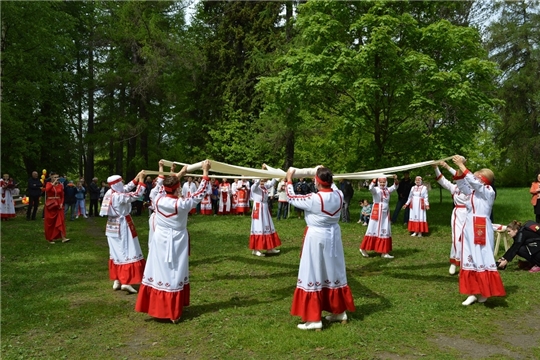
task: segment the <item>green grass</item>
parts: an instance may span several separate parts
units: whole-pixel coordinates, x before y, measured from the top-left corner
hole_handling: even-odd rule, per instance
[[[430,191],[431,209],[427,214],[431,233],[423,238],[412,238],[401,224],[393,227],[394,260],[386,260],[375,256],[365,259],[359,255],[358,247],[366,228],[355,222],[341,225],[349,283],[355,300],[356,308],[347,325],[324,323],[323,332],[304,332],[295,328],[300,319],[289,314],[298,269],[300,249],[305,222],[294,217],[274,223],[283,243],[281,255],[265,258],[254,257],[248,249],[250,217],[191,217],[188,226],[192,240],[190,263],[191,279],[191,306],[184,309],[183,319],[177,326],[134,311],[136,296],[112,290],[112,282],[108,280],[108,246],[104,234],[105,218],[93,218],[68,221],[67,230],[71,243],[50,245],[45,242],[41,220],[27,222],[23,216],[1,224],[2,305],[1,330],[2,359],[298,359],[329,358],[366,359],[451,359],[462,358],[491,359],[540,359],[540,310],[540,275],[518,270],[516,259],[501,275],[507,291],[507,297],[489,299],[485,305],[461,306],[465,296],[458,293],[458,277],[448,275],[450,240],[449,218],[452,206],[449,192],[442,192],[443,198],[439,203],[439,189]],[[495,222],[505,224],[514,219],[527,220],[533,217],[527,189],[499,189],[494,209]],[[146,217],[135,218],[143,253],[147,253],[148,226]],[[358,199],[370,196],[366,190],[357,191],[352,206],[352,219],[357,220],[360,209]]]

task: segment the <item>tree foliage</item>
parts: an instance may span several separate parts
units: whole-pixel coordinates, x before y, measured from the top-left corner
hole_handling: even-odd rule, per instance
[[[490,52],[491,59],[499,64],[502,73],[499,79],[500,85],[497,93],[499,97],[505,101],[505,106],[499,109],[499,113],[502,119],[501,125],[496,128],[496,135],[497,143],[503,151],[499,160],[506,184],[526,185],[535,178],[540,171],[540,113],[540,83],[538,79],[540,74],[540,1],[528,1],[496,2],[492,5],[491,12],[501,13],[499,19],[488,27],[487,47]]]
[[[277,76],[263,78],[260,87],[271,95],[267,110],[276,114],[291,109],[299,116],[322,119],[320,125],[323,129],[328,118],[337,117],[342,125],[336,129],[347,139],[341,145],[350,157],[345,170],[357,170],[361,168],[411,162],[416,159],[436,157],[457,151],[473,139],[474,133],[481,121],[490,116],[491,111],[497,103],[490,91],[497,71],[495,64],[487,60],[477,31],[472,28],[454,25],[446,20],[423,24],[416,20],[414,14],[425,10],[422,3],[417,10],[414,3],[409,3],[408,7],[390,2],[348,2],[312,1],[301,7],[297,21],[299,35],[295,46],[278,60],[284,68]]]

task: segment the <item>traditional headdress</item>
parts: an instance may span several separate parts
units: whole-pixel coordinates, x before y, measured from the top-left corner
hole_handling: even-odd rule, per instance
[[[124,192],[124,190],[122,182],[122,177],[118,175],[113,175],[107,178],[107,182],[112,190],[116,192]]]

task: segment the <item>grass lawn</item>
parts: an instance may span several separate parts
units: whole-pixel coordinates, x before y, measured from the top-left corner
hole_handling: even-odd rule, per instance
[[[501,274],[507,293],[505,298],[491,298],[485,303],[465,307],[460,304],[467,296],[458,293],[458,277],[448,275],[450,244],[450,215],[452,204],[449,192],[430,191],[431,210],[427,213],[431,234],[422,238],[412,238],[400,222],[392,228],[395,259],[389,260],[374,256],[366,259],[360,256],[358,248],[366,228],[356,223],[359,213],[358,199],[371,196],[366,190],[357,191],[352,205],[354,223],[341,224],[348,278],[357,310],[349,315],[349,324],[324,323],[323,332],[307,332],[296,329],[300,319],[289,314],[298,271],[299,256],[305,222],[295,217],[274,222],[283,244],[281,255],[264,258],[253,257],[248,249],[250,216],[192,216],[188,225],[192,240],[190,263],[191,305],[185,309],[180,324],[157,320],[133,310],[137,295],[112,290],[112,282],[108,278],[108,247],[104,232],[105,218],[80,219],[67,222],[67,233],[72,242],[50,245],[45,241],[42,220],[26,221],[24,214],[1,224],[1,248],[2,292],[1,337],[2,359],[355,359],[540,359],[540,275],[517,269],[517,258]],[[514,219],[523,221],[534,218],[527,189],[499,189],[494,208],[495,222],[505,224]],[[143,252],[147,254],[148,227],[147,216],[134,218]],[[502,244],[498,256],[505,252]]]

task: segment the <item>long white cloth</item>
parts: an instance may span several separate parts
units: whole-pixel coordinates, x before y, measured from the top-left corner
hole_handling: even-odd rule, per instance
[[[280,169],[273,168],[267,165],[267,170],[249,168],[228,164],[210,159],[211,167],[210,171],[215,173],[240,176],[244,178],[285,178],[286,172]],[[393,174],[399,172],[432,165],[450,159],[451,157],[438,160],[430,160],[417,163],[402,165],[398,166],[352,173],[334,174],[334,180],[345,179],[353,180],[356,179],[370,179],[382,177],[389,177]],[[202,168],[202,161],[194,164],[188,164],[179,162],[175,162],[167,160],[162,160],[166,166],[171,166],[175,164],[183,166],[187,165],[188,176],[202,176],[190,173]],[[311,168],[295,169],[295,178],[313,178],[316,171],[316,167]],[[147,170],[145,174],[160,174],[159,172]],[[222,178],[224,175],[211,175],[210,178]]]

